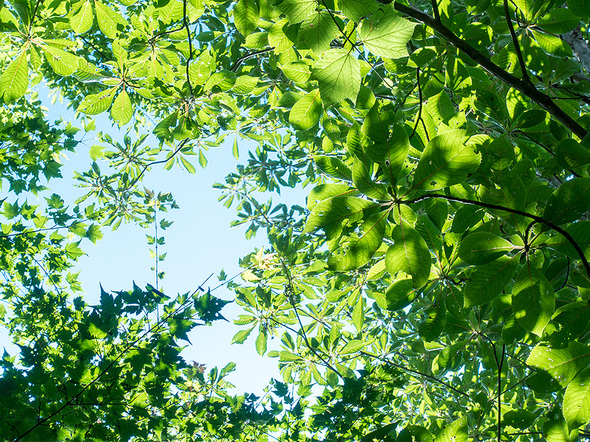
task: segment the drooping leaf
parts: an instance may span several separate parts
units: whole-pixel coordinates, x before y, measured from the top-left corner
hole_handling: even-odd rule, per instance
[[[103,91],[97,94],[92,94],[85,97],[78,107],[77,111],[82,112],[89,115],[96,115],[101,113],[107,110],[110,106],[112,104],[113,98],[117,88],[112,88]]]
[[[516,318],[525,329],[539,336],[541,336],[555,309],[555,297],[552,286],[541,272],[533,268],[527,263],[517,277],[513,287],[512,296],[512,308]]]
[[[436,190],[462,182],[480,166],[481,154],[475,152],[472,146],[466,143],[465,130],[453,130],[439,135],[431,140],[428,144],[421,157],[414,174],[414,182],[413,187],[429,190]]]
[[[590,178],[574,178],[564,182],[548,199],[543,216],[544,219],[555,224],[561,224],[577,220],[590,209]]]
[[[365,195],[378,200],[386,200],[390,199],[386,186],[382,183],[377,183],[373,181],[370,170],[367,167],[364,162],[355,157],[353,165],[352,178],[356,188]]]
[[[234,6],[233,15],[235,25],[238,30],[243,36],[247,36],[256,30],[258,26],[259,12],[258,3],[254,0],[239,0],[237,4]]]
[[[5,102],[10,102],[15,100],[24,95],[28,87],[29,82],[28,73],[28,65],[26,53],[24,50],[16,59],[14,59],[2,74],[0,78],[0,94],[3,98]]]
[[[76,71],[78,64],[78,58],[72,54],[55,47],[48,45],[40,45],[46,59],[56,74],[67,76],[71,75]]]
[[[429,250],[424,240],[416,230],[412,228],[409,224],[402,222],[394,228],[392,235],[392,239],[395,243],[388,248],[386,255],[386,267],[389,273],[394,275],[400,270],[412,276],[413,280],[413,287],[419,288],[425,285],[428,281],[430,273],[431,263],[431,258]]]
[[[590,364],[590,347],[581,343],[573,341],[565,348],[552,348],[543,344],[538,344],[531,352],[527,360],[527,365],[534,367],[546,373],[562,387],[567,387],[577,374],[588,367]]]
[[[75,33],[81,34],[86,32],[91,29],[94,21],[94,14],[91,1],[89,0],[83,0],[79,6],[70,19],[70,24]]]
[[[379,56],[389,58],[400,58],[408,55],[406,45],[412,36],[415,24],[404,18],[398,15],[392,7],[386,7],[374,13],[369,19],[363,20],[360,30],[360,37],[367,48],[373,53]]]
[[[339,225],[345,220],[352,222],[356,222],[364,217],[365,210],[372,208],[377,207],[376,203],[369,201],[365,199],[347,196],[339,196],[327,199],[317,204],[310,214],[307,220],[304,231],[309,232],[319,228],[323,228],[335,224]]]
[[[322,201],[336,196],[354,196],[355,190],[350,188],[347,184],[322,184],[315,187],[310,193],[307,198],[307,207],[311,212],[317,204]]]
[[[339,30],[338,26],[330,14],[330,13],[324,10],[318,10],[309,18],[308,18],[301,23],[298,33],[298,37],[303,43],[317,54],[320,54],[329,48],[332,41],[338,36]]]
[[[319,121],[322,110],[322,102],[320,98],[320,91],[317,89],[310,92],[297,101],[291,110],[289,116],[289,121],[296,129],[303,130],[308,130],[315,126]]]
[[[322,56],[315,65],[313,71],[314,78],[318,80],[321,97],[326,107],[339,102],[344,99],[348,98],[354,101],[360,89],[360,83],[361,77],[359,60],[349,50],[343,49],[330,49],[322,54]]]
[[[479,231],[469,235],[462,240],[458,252],[460,258],[468,264],[476,265],[480,265],[489,263],[511,251],[514,247],[510,242],[489,232]]]
[[[117,12],[105,4],[97,0],[95,0],[95,8],[98,25],[101,31],[108,37],[114,39],[117,35],[119,28],[123,28],[126,23],[125,19]]]
[[[329,267],[337,271],[347,271],[359,268],[368,262],[380,246],[383,240],[387,219],[387,212],[382,212],[371,216],[364,220],[360,227],[360,232],[349,237],[339,248],[335,253],[331,254],[328,260]]]
[[[469,276],[464,288],[464,305],[466,308],[480,305],[490,302],[499,295],[511,279],[515,271],[519,260],[515,257],[509,257],[503,256],[498,259],[487,264],[479,266],[473,270]]]
[[[125,89],[123,89],[118,95],[115,99],[111,108],[111,116],[114,120],[118,122],[119,126],[122,126],[126,124],[130,121],[132,117],[133,109],[130,98]]]
[[[355,22],[359,22],[363,17],[367,17],[374,12],[379,8],[379,3],[374,0],[340,0],[339,4],[342,9],[343,14],[350,19]]]
[[[339,159],[335,157],[321,155],[314,157],[314,161],[321,171],[328,175],[338,179],[343,180],[352,181],[352,174],[349,168]]]
[[[590,420],[590,367],[587,367],[576,375],[568,385],[566,389],[563,401],[563,414],[568,425],[573,429],[587,424]]]
[[[385,140],[380,143],[365,144],[364,150],[369,158],[379,164],[389,182],[394,186],[402,170],[409,151],[410,144],[408,136],[403,127],[394,124],[391,136],[388,137],[388,130],[385,134]]]

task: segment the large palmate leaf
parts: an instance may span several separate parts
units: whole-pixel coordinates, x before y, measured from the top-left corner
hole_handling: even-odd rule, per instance
[[[515,271],[518,264],[518,257],[509,257],[503,256],[496,260],[484,265],[475,268],[469,276],[464,288],[464,307],[471,307],[484,304],[491,301],[499,295],[511,279]]]
[[[239,0],[237,4],[234,6],[233,15],[235,26],[242,35],[247,36],[256,30],[258,26],[259,16],[259,12],[258,3],[254,0]]]
[[[394,242],[387,251],[386,256],[386,267],[389,273],[393,275],[400,271],[402,271],[412,276],[413,280],[413,286],[419,288],[425,285],[428,281],[430,273],[431,263],[431,256],[427,245],[419,233],[407,223],[403,222],[394,228],[391,237]]]
[[[0,78],[0,96],[3,96],[4,102],[10,102],[19,98],[25,94],[29,83],[28,72],[28,65],[26,51],[23,51],[17,58],[13,60],[7,68],[2,74]]]
[[[472,146],[466,143],[465,130],[453,130],[437,136],[429,142],[421,157],[414,174],[414,182],[413,187],[429,190],[436,190],[462,182],[480,166],[481,154],[475,152]]]
[[[539,336],[541,336],[553,313],[555,308],[555,297],[552,286],[543,274],[539,271],[533,268],[527,263],[521,271],[514,284],[512,292],[512,308],[516,318],[525,329]]]
[[[370,260],[382,243],[387,221],[388,212],[381,212],[368,217],[362,223],[360,227],[360,232],[351,236],[335,253],[330,255],[328,262],[329,267],[337,271],[347,271],[359,268],[365,264]]]
[[[355,100],[360,88],[360,63],[349,50],[343,49],[333,49],[325,52],[315,65],[313,71],[313,77],[318,80],[322,100],[326,107],[347,98]]]
[[[392,7],[386,7],[374,13],[369,19],[363,20],[360,31],[360,37],[367,49],[376,55],[389,58],[399,58],[408,56],[406,45],[412,36],[415,24],[404,18],[398,15]]]
[[[574,178],[563,183],[550,197],[547,202],[543,216],[546,220],[556,224],[561,224],[573,221],[578,219],[590,209],[590,178]]]

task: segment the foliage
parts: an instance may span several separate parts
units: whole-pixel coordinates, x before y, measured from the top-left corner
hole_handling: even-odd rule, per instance
[[[6,60],[0,83],[3,100],[2,153],[12,159],[0,172],[11,188],[3,207],[3,298],[10,308],[5,321],[22,352],[18,359],[4,357],[4,396],[23,422],[1,421],[6,433],[17,439],[39,432],[37,437],[162,438],[317,440],[584,440],[589,436],[590,358],[589,165],[590,161],[588,6],[585,1],[467,0],[407,3],[366,0],[206,0],[33,2],[16,0],[0,9]],[[220,387],[215,399],[196,395],[186,385],[199,374],[178,357],[176,341],[198,322],[217,318],[219,303],[203,304],[186,295],[167,302],[156,288],[103,295],[100,305],[89,309],[80,298],[70,304],[63,287],[76,291],[76,277],[67,273],[82,251],[76,238],[99,239],[99,226],[131,221],[157,226],[158,209],[175,206],[171,198],[139,187],[144,174],[158,164],[195,171],[192,156],[204,167],[207,149],[223,142],[229,133],[236,136],[232,151],[239,158],[239,137],[257,142],[247,161],[218,186],[225,205],[238,207],[238,224],[248,224],[247,238],[265,228],[270,247],[243,258],[243,283],[229,282],[244,310],[234,342],[254,338],[258,352],[277,358],[283,374],[265,405],[226,395]],[[101,134],[101,145],[91,148],[92,168],[76,176],[87,192],[70,212],[58,195],[47,198],[47,209],[28,206],[18,192],[40,192],[39,175],[56,176],[60,151],[74,147],[72,127],[52,131],[31,103],[27,87],[42,80],[80,114],[86,115],[85,130],[93,130],[88,116],[107,113],[114,123],[131,128],[121,143]],[[273,204],[265,195],[298,186],[310,188],[306,205]],[[145,126],[152,121],[159,147],[145,148]],[[280,335],[281,350],[268,350],[268,339]],[[190,408],[195,414],[181,417],[175,410]],[[19,139],[15,123],[31,134]],[[15,153],[32,148],[30,161]],[[148,319],[163,304],[162,317]],[[65,382],[61,387],[46,382],[55,378]],[[150,241],[161,245],[157,230]]]

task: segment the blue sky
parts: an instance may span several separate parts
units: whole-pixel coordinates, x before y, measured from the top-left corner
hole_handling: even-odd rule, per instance
[[[204,170],[199,166],[195,157],[196,174],[192,175],[177,167],[165,172],[161,164],[145,175],[143,185],[157,192],[171,192],[181,209],[167,212],[166,219],[175,223],[165,231],[165,245],[160,247],[159,253],[167,252],[166,260],[159,266],[167,275],[159,287],[169,295],[194,291],[209,275],[214,274],[204,287],[218,286],[217,276],[223,268],[229,277],[239,273],[238,259],[267,243],[263,230],[256,237],[247,241],[244,235],[246,227],[230,228],[230,222],[236,218],[234,208],[227,209],[217,200],[221,193],[211,187],[216,182],[222,182],[227,174],[232,171],[237,163],[232,154],[233,136],[229,136],[225,145],[207,152],[208,165]],[[147,231],[136,225],[127,224],[114,231],[109,228],[103,228],[103,238],[94,245],[86,240],[81,245],[87,255],[80,258],[78,267],[87,302],[91,303],[98,298],[101,283],[105,291],[131,289],[134,282],[142,288],[148,283],[154,284],[153,259],[150,255],[145,233],[153,235],[153,231]],[[222,312],[229,321],[218,321],[208,327],[199,327],[190,334],[191,345],[187,344],[183,354],[186,360],[205,364],[208,368],[225,366],[228,362],[236,362],[238,368],[227,379],[236,386],[234,393],[252,392],[260,395],[271,377],[280,378],[276,360],[256,354],[253,338],[242,345],[231,345],[231,338],[240,329],[231,322],[242,310],[234,303],[227,305]],[[73,171],[87,171],[91,163],[87,150],[94,142],[86,136],[86,143],[74,154],[69,155],[62,169],[63,179],[50,182],[50,193],[59,193],[70,206],[84,191],[75,187]],[[73,121],[74,113],[58,103],[52,105],[42,88],[41,93],[44,104],[49,108],[50,121],[62,117],[66,121]],[[97,129],[110,134],[117,140],[121,138],[119,129],[111,127],[105,115],[97,118]],[[285,194],[291,202],[297,201],[303,205],[305,193],[299,190]],[[215,296],[233,301],[233,293],[224,287],[214,292]],[[247,157],[248,141],[240,140],[241,159]],[[0,334],[0,345],[7,345],[6,337]],[[269,349],[276,348],[276,341],[269,341]],[[152,136],[151,143],[158,142]],[[277,195],[272,199],[278,202]]]

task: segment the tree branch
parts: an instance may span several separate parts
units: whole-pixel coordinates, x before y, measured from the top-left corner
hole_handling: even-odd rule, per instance
[[[490,73],[504,82],[509,86],[517,89],[539,105],[577,136],[581,139],[585,137],[588,132],[553,101],[552,98],[540,91],[533,85],[525,82],[506,71],[494,63],[487,57],[478,51],[456,35],[448,28],[434,18],[414,8],[395,2],[394,5],[395,10],[415,19],[430,27],[450,43],[464,53]],[[590,273],[590,265],[588,269]]]
[[[440,198],[450,201],[454,201],[507,212],[523,216],[531,219],[539,223],[543,224],[559,233],[566,238],[568,242],[572,245],[578,254],[582,262],[588,276],[590,278],[590,265],[583,251],[579,245],[569,233],[557,225],[539,216],[535,215],[519,210],[488,203],[440,194],[435,193],[431,193],[406,201],[400,201],[401,203],[409,205],[431,198]]]
[[[577,28],[573,30],[561,35],[561,39],[569,45],[574,53],[577,57],[586,70],[586,71],[590,72],[590,48],[585,40],[582,35],[580,25]]]

